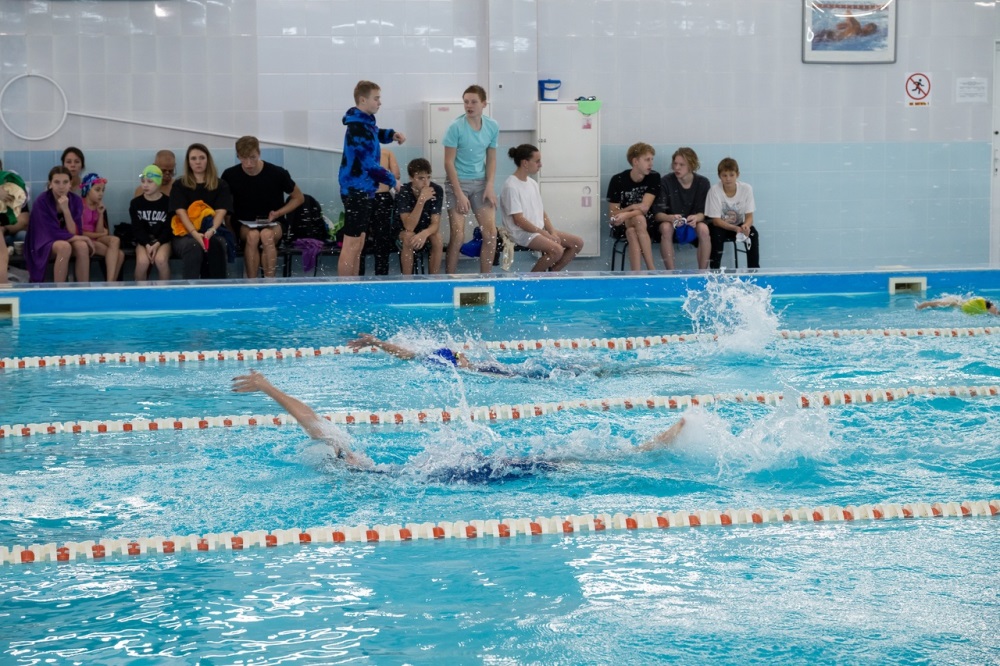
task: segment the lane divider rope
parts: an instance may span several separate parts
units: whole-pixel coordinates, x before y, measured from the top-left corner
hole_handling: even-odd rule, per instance
[[[342,345],[338,346],[227,350],[122,352],[18,357],[0,357],[0,371],[38,368],[137,364],[156,365],[228,361],[247,362],[259,362],[272,359],[285,360],[365,353],[379,351],[374,347],[365,347],[357,350]],[[455,346],[465,350],[483,347],[489,350],[511,352],[540,350],[548,348],[572,350],[589,349],[614,350],[633,350],[671,344],[716,341],[719,336],[715,334],[693,333],[638,337],[551,339],[467,342]],[[832,329],[782,330],[777,333],[783,339],[870,337],[936,338],[980,337],[995,334],[993,328],[978,328],[864,329]]]
[[[596,533],[609,530],[688,528],[714,526],[746,526],[770,524],[901,520],[935,518],[995,517],[1000,514],[1000,500],[898,504],[890,503],[786,509],[742,509],[708,510],[576,515],[495,520],[478,520],[447,522],[316,527],[304,530],[286,529],[212,533],[204,535],[155,536],[141,539],[106,539],[77,542],[0,546],[0,564],[29,564],[35,562],[56,562],[89,561],[157,554],[161,555],[219,551],[237,551],[288,545],[395,542],[416,540],[508,538],[552,534]]]
[[[638,408],[676,410],[722,402],[748,403],[778,406],[788,399],[783,393],[775,392],[727,393],[701,395],[655,396],[636,398],[594,398],[530,404],[417,409],[389,411],[338,411],[320,415],[333,423],[348,425],[391,425],[445,423],[456,421],[496,422],[527,419],[570,410],[606,411]],[[282,426],[297,423],[289,414],[272,415],[240,415],[98,421],[94,420],[0,425],[0,439],[44,435],[92,433],[191,430],[245,426],[257,427]],[[860,389],[803,393],[792,399],[793,404],[802,409],[890,402],[917,396],[974,398],[1000,396],[1000,386],[917,387],[880,389]]]

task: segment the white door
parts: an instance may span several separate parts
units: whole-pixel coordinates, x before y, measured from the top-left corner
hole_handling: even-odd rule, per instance
[[[544,209],[556,229],[580,236],[584,241],[584,247],[579,256],[593,257],[600,255],[601,235],[602,228],[600,219],[601,207],[600,180],[595,178],[586,180],[570,181],[541,181],[540,186]]]
[[[462,102],[449,102],[435,103],[429,102],[426,107],[425,124],[425,134],[427,142],[425,157],[430,161],[432,168],[432,180],[443,187],[446,181],[444,166],[444,148],[441,142],[448,128],[455,119],[464,114],[464,108]]]
[[[989,256],[990,265],[994,267],[1000,266],[1000,95],[997,90],[996,82],[1000,73],[1000,41],[996,41],[995,46],[993,119],[991,198],[991,221],[990,225]]]
[[[600,158],[600,114],[586,116],[579,111],[576,103],[552,103],[538,103],[538,146],[542,154],[542,170],[539,176],[545,180],[565,178],[585,179],[599,178]]]

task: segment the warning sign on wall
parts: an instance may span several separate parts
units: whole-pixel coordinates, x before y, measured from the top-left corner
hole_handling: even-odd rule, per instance
[[[913,107],[925,107],[930,105],[931,93],[931,80],[927,73],[911,73],[907,75],[905,85],[905,101],[908,106]]]

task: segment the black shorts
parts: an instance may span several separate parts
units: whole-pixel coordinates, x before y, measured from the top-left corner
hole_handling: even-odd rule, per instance
[[[342,197],[345,213],[345,220],[343,228],[343,235],[349,237],[359,237],[369,231],[374,207],[374,199],[364,192],[356,192]]]

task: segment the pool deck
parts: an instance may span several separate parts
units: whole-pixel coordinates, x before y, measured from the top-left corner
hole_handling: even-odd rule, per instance
[[[322,299],[347,305],[374,303],[449,305],[455,300],[455,288],[493,289],[497,301],[554,300],[558,301],[651,298],[661,299],[684,298],[688,289],[700,288],[706,280],[719,276],[718,272],[677,271],[630,274],[605,272],[595,273],[454,275],[375,278],[293,278],[277,280],[177,281],[162,283],[16,285],[0,291],[0,305],[15,300],[20,316],[123,312],[175,312],[287,306],[299,302],[313,302]],[[776,295],[888,293],[890,277],[925,278],[930,296],[946,291],[963,292],[997,288],[1000,283],[1000,269],[980,268],[956,269],[920,269],[900,268],[859,272],[743,271],[724,274],[754,280],[758,285],[770,287]]]

